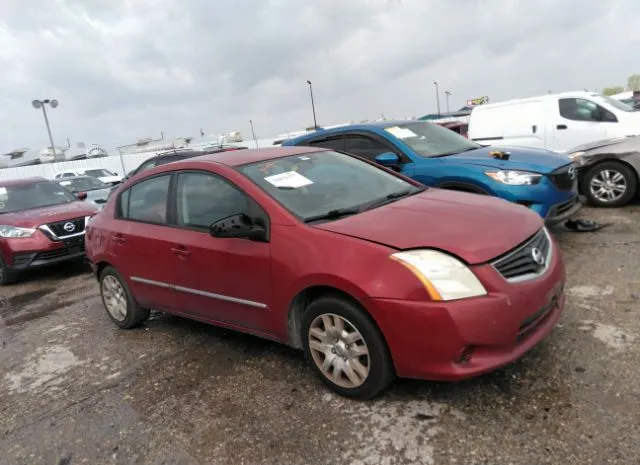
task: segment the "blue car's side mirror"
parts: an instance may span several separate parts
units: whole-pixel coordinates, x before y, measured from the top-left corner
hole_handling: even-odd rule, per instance
[[[383,166],[389,167],[397,165],[399,162],[399,156],[392,152],[385,152],[375,157],[375,161],[379,164]]]

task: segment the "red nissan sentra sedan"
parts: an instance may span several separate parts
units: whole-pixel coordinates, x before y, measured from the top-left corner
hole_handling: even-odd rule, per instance
[[[123,184],[87,226],[87,253],[99,281],[103,301],[109,317],[122,329],[137,326],[155,309],[265,337],[303,349],[314,370],[328,386],[342,395],[369,399],[388,387],[395,376],[437,380],[458,380],[482,374],[514,361],[542,340],[554,327],[564,305],[565,270],[559,250],[536,213],[503,200],[479,195],[427,188],[410,179],[354,156],[318,148],[280,147],[208,155],[161,166]]]

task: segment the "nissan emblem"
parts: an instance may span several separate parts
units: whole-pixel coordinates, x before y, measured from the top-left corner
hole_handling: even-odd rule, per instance
[[[533,260],[537,265],[542,266],[545,264],[545,258],[540,250],[540,249],[534,247],[534,248],[531,249],[531,255]]]

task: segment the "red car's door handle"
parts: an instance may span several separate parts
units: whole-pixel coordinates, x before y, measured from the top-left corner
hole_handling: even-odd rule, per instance
[[[185,258],[190,256],[191,252],[182,247],[174,247],[170,249],[172,253],[178,256],[178,257]]]
[[[126,241],[125,237],[121,234],[119,233],[117,233],[112,236],[113,240],[116,244],[121,244],[125,242],[127,242]]]

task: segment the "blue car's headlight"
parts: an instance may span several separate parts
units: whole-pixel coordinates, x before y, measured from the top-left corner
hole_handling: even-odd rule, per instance
[[[501,170],[499,171],[486,171],[485,174],[496,181],[509,185],[533,185],[539,183],[542,177],[541,174],[523,171],[507,170]]]

